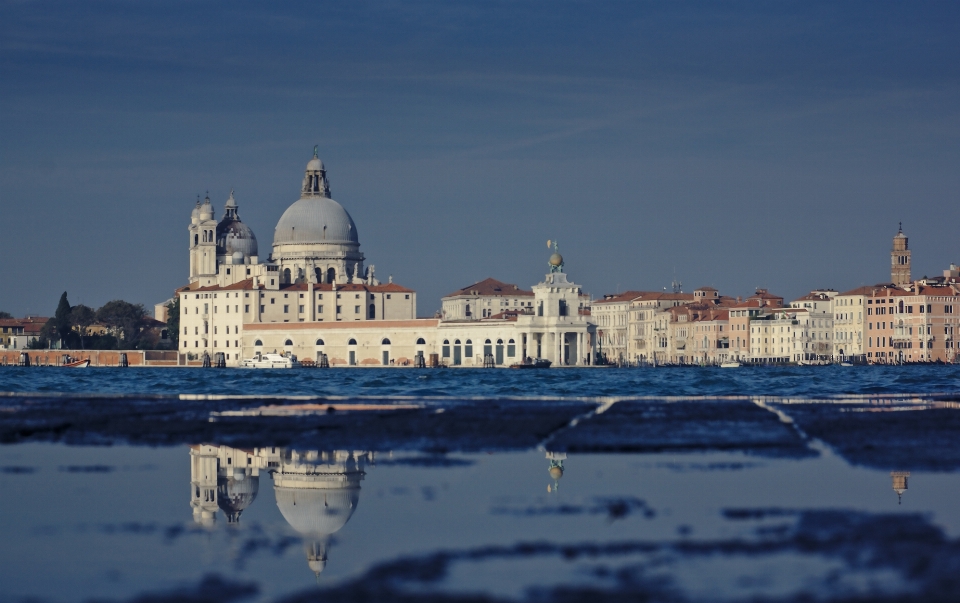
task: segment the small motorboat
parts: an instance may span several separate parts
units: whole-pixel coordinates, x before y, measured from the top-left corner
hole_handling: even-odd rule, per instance
[[[288,368],[299,368],[302,366],[295,355],[288,352],[284,354],[272,353],[263,353],[257,352],[253,358],[241,360],[240,368],[247,368],[268,369],[275,368],[279,369]]]
[[[83,359],[81,360],[70,360],[61,365],[62,367],[69,368],[85,368],[89,367],[90,363],[90,359]]]
[[[741,367],[741,363],[737,361],[727,361],[720,364],[721,369],[722,368],[737,368]]]
[[[852,363],[848,362],[842,362],[838,364],[842,367],[852,367],[853,365]]]
[[[517,369],[540,369],[549,368],[552,363],[550,360],[539,358],[531,358],[527,357],[522,362],[510,365],[510,368]]]

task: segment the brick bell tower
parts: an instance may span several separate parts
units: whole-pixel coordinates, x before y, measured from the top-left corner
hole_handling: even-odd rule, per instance
[[[911,283],[911,253],[908,248],[908,238],[902,233],[902,221],[897,234],[893,239],[893,244],[891,254],[891,282],[896,285],[903,286]]]

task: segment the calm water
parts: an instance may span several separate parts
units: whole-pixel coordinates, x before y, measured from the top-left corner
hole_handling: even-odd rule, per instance
[[[76,371],[53,368],[0,368],[0,391],[141,394],[313,395],[470,396],[678,396],[763,395],[813,398],[837,395],[877,394],[948,393],[960,391],[960,365],[918,366],[893,367],[744,367],[737,369],[705,368],[615,369],[557,369],[542,371],[521,371],[505,369],[307,369],[295,371],[255,371],[236,369],[138,369],[94,368]]]
[[[0,450],[0,601],[132,600],[145,594],[172,601],[200,592],[209,600],[352,600],[362,595],[384,602],[406,595],[443,594],[448,602],[479,594],[498,600],[592,601],[615,595],[664,601],[839,600],[957,600],[960,588],[960,434],[952,397],[960,391],[960,367],[797,367],[724,369],[454,370],[375,369],[276,371],[173,369],[0,369],[0,391],[117,394],[197,394],[353,397],[347,405],[377,400],[387,406],[328,414],[325,405],[300,419],[245,415],[247,447],[195,440],[180,422],[175,446],[127,446],[122,425],[101,429],[97,419],[85,426],[104,446],[73,446],[50,440],[99,404],[96,399],[61,405],[47,417],[33,413],[25,427],[2,431],[8,442]],[[563,415],[527,444],[500,445],[472,431],[515,428],[533,413],[532,430],[567,399],[602,396],[651,398],[578,408],[568,404]],[[399,450],[365,437],[363,445],[325,446],[336,429],[373,413],[358,435],[396,419],[391,441],[407,443]],[[457,433],[477,435],[481,451],[442,453],[435,448],[437,434]],[[42,398],[0,398],[0,425],[46,404]],[[201,405],[190,418],[199,430],[220,417]],[[130,429],[164,429],[167,414],[132,423]],[[135,398],[126,411],[116,413],[142,414],[152,403]],[[510,406],[484,405],[496,397],[529,397]],[[491,420],[483,426],[468,417],[471,404]],[[279,429],[291,440],[315,444],[292,447],[276,441]],[[413,402],[419,416],[385,408]]]

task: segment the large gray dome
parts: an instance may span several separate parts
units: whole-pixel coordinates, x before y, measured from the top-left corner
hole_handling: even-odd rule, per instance
[[[277,504],[283,516],[293,529],[303,535],[313,537],[323,537],[339,531],[351,517],[358,503],[360,486],[331,488],[295,488],[274,486]]]
[[[291,244],[320,244],[324,243],[337,244],[350,243],[359,244],[358,233],[352,218],[338,202],[326,197],[315,196],[301,198],[286,210],[279,221],[275,230],[274,245]]]

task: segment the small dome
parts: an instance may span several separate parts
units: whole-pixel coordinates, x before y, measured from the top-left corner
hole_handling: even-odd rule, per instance
[[[240,476],[218,476],[217,503],[220,509],[227,515],[228,521],[235,522],[239,519],[240,515],[256,498],[259,488],[259,477],[244,475],[241,471]]]
[[[308,566],[315,574],[319,574],[325,569],[326,563],[326,559],[318,559],[314,560],[308,560]]]
[[[237,218],[225,217],[217,226],[216,232],[217,248],[217,254],[223,256],[233,256],[239,252],[243,257],[258,256],[258,244],[252,229]]]
[[[563,259],[560,254],[555,252],[550,256],[549,261],[550,266],[559,266],[563,264]]]
[[[350,243],[359,244],[358,234],[354,222],[348,213],[338,202],[326,197],[304,197],[289,207],[280,218],[275,230],[274,245],[291,244],[320,244],[324,243],[337,244]]]
[[[324,166],[322,162],[319,158],[315,157],[309,161],[306,167],[306,171],[320,171],[324,170]]]
[[[551,466],[549,469],[549,473],[552,479],[559,480],[563,475],[563,469],[558,466]]]

